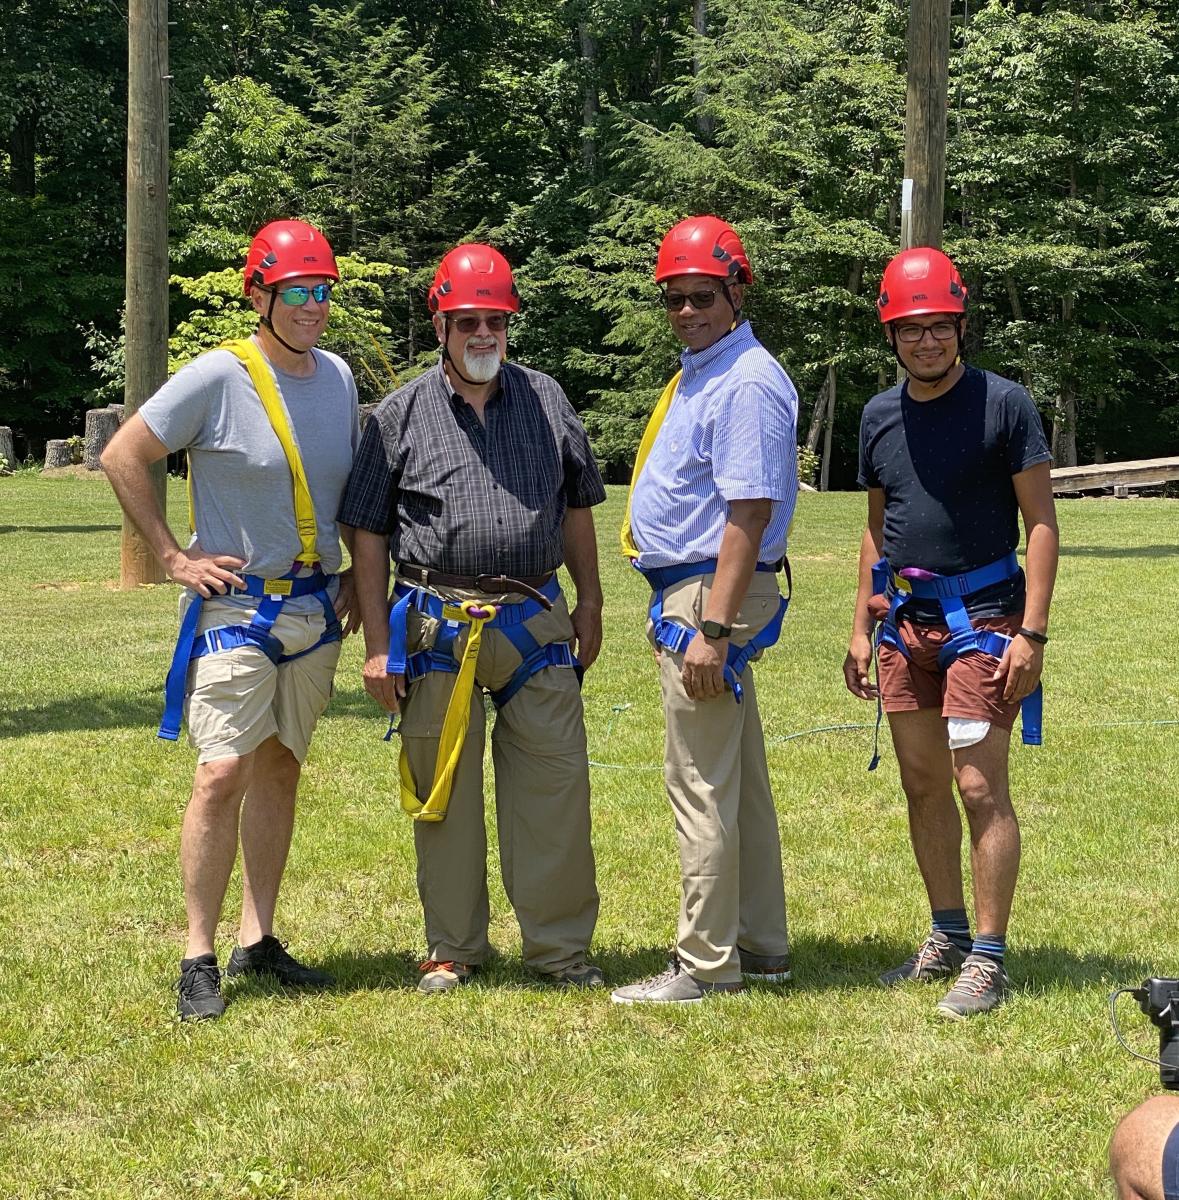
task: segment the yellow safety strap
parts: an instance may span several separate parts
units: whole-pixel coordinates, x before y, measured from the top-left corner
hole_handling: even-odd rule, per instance
[[[231,352],[245,364],[272,427],[281,445],[292,475],[295,518],[302,549],[295,561],[311,565],[321,560],[317,550],[317,527],[313,504],[301,456],[293,435],[288,415],[276,382],[261,351],[251,339],[224,342],[220,348]],[[190,531],[194,531],[191,457],[188,478],[189,517]]]
[[[445,820],[455,774],[468,729],[476,663],[480,649],[483,626],[495,617],[497,610],[495,606],[467,599],[458,606],[445,606],[442,613],[443,620],[466,621],[470,626],[465,647],[445,715],[437,752],[433,781],[429,795],[424,801],[418,797],[403,740],[399,763],[402,809],[417,821],[438,822]]]
[[[647,423],[639,445],[629,487],[624,518],[620,533],[620,540],[623,555],[628,558],[638,558],[639,552],[632,538],[630,518],[633,493],[637,482],[668,411],[682,375],[682,370],[676,373],[665,387]]]

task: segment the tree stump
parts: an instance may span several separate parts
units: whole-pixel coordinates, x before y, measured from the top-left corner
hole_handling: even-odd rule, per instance
[[[68,439],[51,439],[46,442],[45,469],[51,469],[72,466],[72,452]]]
[[[119,415],[109,409],[95,409],[87,411],[85,418],[83,464],[89,471],[101,470],[100,458],[103,451],[119,428]]]
[[[108,411],[116,413],[119,426],[123,424],[125,417],[124,411],[125,407],[123,403],[113,403],[108,406]]]
[[[376,403],[369,404],[359,404],[359,413],[361,429],[363,431],[368,421],[372,414],[379,405]]]
[[[14,440],[12,431],[10,427],[0,426],[0,474],[12,474],[16,464]]]

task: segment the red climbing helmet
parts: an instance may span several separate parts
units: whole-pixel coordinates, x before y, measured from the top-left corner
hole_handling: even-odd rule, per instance
[[[453,248],[442,259],[428,294],[428,305],[431,312],[448,312],[466,309],[487,309],[518,313],[520,309],[520,300],[509,263],[500,252],[485,244],[467,243]]]
[[[340,276],[330,244],[319,230],[307,223],[295,220],[280,220],[266,224],[254,237],[249,248],[244,269],[244,291],[247,296],[254,285],[271,286],[288,279],[304,276],[321,276],[338,281]]]
[[[688,218],[678,223],[665,235],[658,253],[654,278],[657,284],[675,276],[695,274],[716,277],[733,283],[753,284],[752,270],[742,242],[730,224],[714,216],[705,215]]]
[[[881,322],[886,324],[905,317],[941,313],[965,313],[967,289],[956,267],[944,253],[931,247],[916,247],[901,252],[889,262],[882,277],[877,305]]]

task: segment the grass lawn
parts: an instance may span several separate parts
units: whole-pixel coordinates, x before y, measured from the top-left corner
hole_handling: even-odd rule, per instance
[[[176,623],[173,587],[117,591],[119,510],[101,479],[0,478],[0,1197],[570,1197],[1090,1197],[1103,1194],[1106,1147],[1115,1118],[1157,1088],[1157,1072],[1116,1047],[1105,1008],[1110,989],[1179,970],[1176,917],[1179,684],[1171,622],[1179,547],[1175,501],[1080,501],[1060,505],[1064,547],[1048,656],[1045,746],[1013,752],[1013,781],[1026,847],[1011,941],[1012,1001],[992,1017],[957,1026],[935,1017],[936,989],[878,990],[873,978],[908,953],[928,923],[891,751],[870,776],[868,730],[793,735],[820,727],[869,722],[874,712],[845,693],[841,676],[863,500],[855,495],[804,496],[792,546],[796,593],[782,641],[757,670],[784,844],[797,982],[672,1012],[612,1006],[604,996],[543,991],[520,966],[518,932],[497,881],[492,887],[493,940],[501,956],[465,991],[426,1003],[414,993],[422,941],[409,822],[396,805],[395,743],[359,686],[360,642],[347,644],[333,703],[312,745],[278,932],[341,980],[335,993],[301,998],[238,986],[223,1021],[182,1027],[172,1017],[184,918],[176,849],[194,754],[153,738]],[[662,732],[656,682],[642,639],[644,586],[614,553],[621,490],[599,512],[607,603],[605,652],[585,683],[602,910],[594,954],[614,985],[660,969],[674,932],[678,886],[673,829],[659,774]],[[1121,1015],[1136,1048],[1153,1052],[1154,1031],[1127,1000]],[[233,884],[218,946],[226,962],[241,895]],[[179,525],[185,502],[173,480],[169,508]]]

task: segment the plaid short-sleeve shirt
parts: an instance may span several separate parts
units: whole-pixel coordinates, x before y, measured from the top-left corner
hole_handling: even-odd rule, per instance
[[[368,420],[338,514],[341,523],[388,535],[392,560],[455,574],[501,573],[516,577],[541,575],[556,569],[563,560],[562,524],[567,507],[590,507],[605,500],[605,490],[584,429],[560,386],[550,376],[507,362],[500,371],[500,390],[486,403],[483,423],[449,384],[441,364],[388,396]]]

